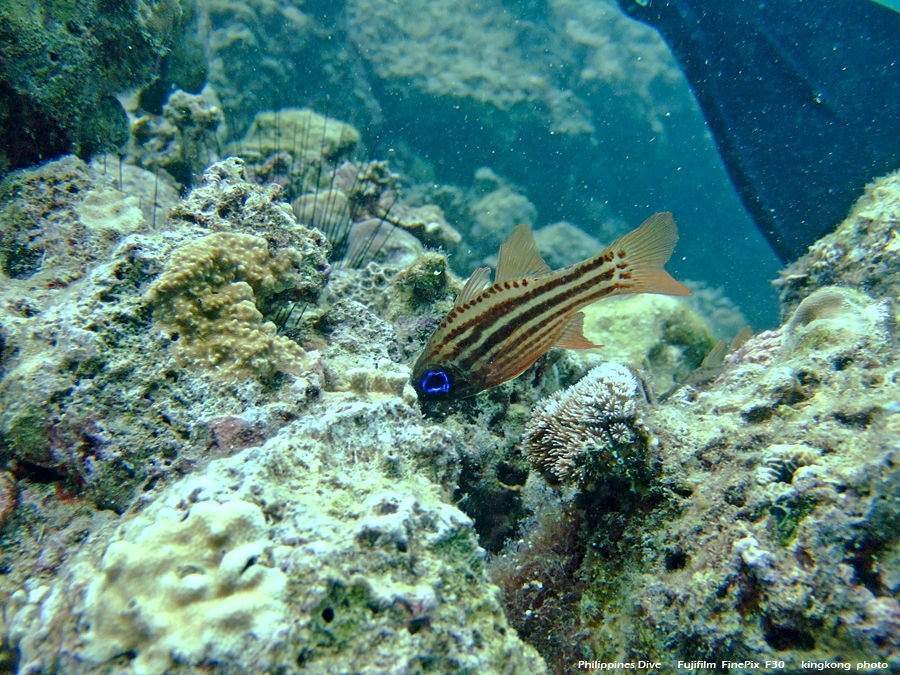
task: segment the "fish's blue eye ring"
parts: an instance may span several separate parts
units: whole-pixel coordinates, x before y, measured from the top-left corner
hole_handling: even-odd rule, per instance
[[[447,394],[451,390],[452,384],[450,377],[444,370],[429,370],[424,376],[421,381],[421,388],[426,394],[435,395]]]

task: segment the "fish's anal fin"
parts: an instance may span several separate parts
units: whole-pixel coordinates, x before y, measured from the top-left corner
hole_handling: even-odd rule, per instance
[[[598,345],[592,342],[585,337],[583,331],[583,324],[585,317],[584,312],[577,312],[570,321],[557,341],[554,347],[558,348],[581,349],[599,348],[603,345]]]
[[[489,267],[484,267],[475,270],[455,300],[454,305],[458,307],[474,299],[484,290],[491,285],[490,276],[491,271]]]
[[[640,293],[644,292],[679,296],[690,295],[689,290],[670,276],[663,266],[670,258],[678,239],[676,226],[670,212],[656,213],[647,219],[640,227],[617,240],[599,255],[603,256],[612,253],[618,261],[623,259],[627,266],[622,272],[628,273],[628,283],[614,294]]]
[[[520,224],[513,229],[506,242],[500,246],[496,283],[540,276],[551,272],[551,268],[543,259],[537,246],[530,228],[525,224]]]

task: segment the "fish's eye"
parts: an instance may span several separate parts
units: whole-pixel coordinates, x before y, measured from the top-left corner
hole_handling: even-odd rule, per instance
[[[440,395],[449,393],[451,389],[452,383],[448,374],[442,370],[429,370],[423,377],[421,381],[421,388],[426,394],[433,395]]]

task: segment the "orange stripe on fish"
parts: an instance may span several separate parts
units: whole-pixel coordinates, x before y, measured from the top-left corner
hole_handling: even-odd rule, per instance
[[[658,213],[596,255],[582,262],[554,271],[542,259],[527,224],[516,226],[505,244],[501,245],[495,282],[491,285],[489,268],[481,268],[475,271],[455,301],[455,305],[430,338],[413,369],[413,384],[420,400],[443,400],[469,397],[515,377],[532,365],[540,356],[553,347],[580,348],[599,347],[584,337],[582,308],[605,297],[642,292],[675,295],[689,295],[688,290],[663,270],[678,239],[676,226],[670,213]]]

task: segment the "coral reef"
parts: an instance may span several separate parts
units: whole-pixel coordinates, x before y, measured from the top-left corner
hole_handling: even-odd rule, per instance
[[[419,162],[427,163],[440,181],[486,165],[528,188],[528,197],[543,215],[556,219],[566,216],[596,222],[597,195],[626,195],[639,188],[623,174],[644,182],[640,172],[612,160],[625,137],[633,150],[636,136],[648,141],[642,161],[655,162],[660,139],[674,140],[673,129],[698,114],[679,70],[663,42],[653,30],[625,17],[613,2],[581,3],[561,0],[540,4],[513,5],[499,1],[434,2],[425,7],[411,0],[352,0],[347,7],[347,29],[378,88],[380,111],[392,129],[402,130]],[[466,152],[459,153],[457,138],[468,138]],[[569,214],[560,213],[561,200],[569,207]],[[434,174],[422,180],[434,182]]]
[[[149,169],[162,168],[180,184],[189,187],[193,185],[209,165],[220,158],[226,134],[222,107],[214,90],[208,85],[198,94],[193,94],[177,89],[169,95],[160,115],[141,113],[131,121],[132,146],[131,161],[138,165]]]
[[[160,327],[177,337],[174,347],[179,365],[215,372],[218,377],[227,378],[255,376],[267,378],[278,372],[299,374],[309,366],[309,358],[299,345],[287,338],[278,335],[275,323],[263,321],[263,315],[259,310],[285,291],[297,289],[310,282],[299,273],[304,261],[296,250],[288,248],[271,255],[266,240],[252,235],[216,232],[176,249],[162,273],[151,286],[146,296],[147,302],[155,306],[154,317]]]
[[[179,0],[139,1],[121,7],[96,0],[76,3],[4,3],[0,11],[0,59],[5,65],[0,83],[0,96],[3,100],[0,129],[0,171],[24,166],[43,159],[73,152],[82,157],[123,145],[128,140],[128,126],[124,110],[114,95],[144,85],[160,74],[162,61],[176,43],[186,47],[191,40],[187,24],[194,12],[183,13]],[[173,76],[189,81],[194,79],[187,71]]]
[[[172,661],[193,663],[258,657],[259,645],[280,639],[278,628],[285,623],[287,575],[271,565],[272,551],[264,514],[258,506],[237,499],[229,502],[201,501],[186,510],[159,505],[154,509],[149,509],[123,527],[105,551],[94,574],[81,577],[88,584],[84,597],[84,620],[89,629],[85,636],[84,660],[101,666],[127,652],[137,653],[133,666],[135,673],[165,673]]]
[[[552,0],[551,5],[556,16],[565,16],[564,29],[566,38],[583,51],[576,90],[579,96],[590,102],[595,112],[606,108],[611,115],[614,106],[626,106],[633,117],[645,120],[655,132],[663,134],[666,130],[663,120],[672,111],[657,102],[655,94],[660,88],[673,87],[681,78],[678,68],[666,48],[646,26],[629,20],[620,13],[614,5],[602,2],[587,5],[569,0]]]
[[[281,92],[281,105],[291,105],[301,102],[304,91],[299,88],[301,78],[296,77],[294,70],[298,63],[310,62],[314,25],[310,16],[291,4],[250,0],[246,2],[234,2],[230,0],[208,0],[203,3],[207,20],[202,37],[209,50],[209,82],[217,91],[229,116],[228,124],[237,134],[242,134],[252,121],[255,112],[273,106],[272,92]],[[262,69],[257,66],[262,58],[268,67]]]
[[[588,339],[602,346],[600,353],[604,359],[613,359],[636,368],[645,373],[647,382],[653,393],[661,394],[698,367],[715,343],[707,321],[684,300],[665,296],[642,295],[608,299],[585,308],[585,334]],[[586,362],[598,359],[596,355],[587,352],[584,357]]]
[[[508,234],[516,225],[523,223],[533,227],[537,218],[537,211],[526,197],[503,185],[486,194],[472,206],[474,224],[469,235],[478,242],[481,249],[494,253],[499,245],[505,241]]]
[[[898,297],[900,293],[900,238],[897,231],[897,223],[900,218],[900,171],[877,179],[868,186],[847,217],[835,230],[812,245],[807,253],[784,270],[776,284],[781,287],[782,316],[790,314],[802,300],[817,289],[827,286],[842,286],[861,290],[874,297]]]
[[[780,330],[756,335],[726,359],[723,372],[707,392],[686,387],[666,403],[644,408],[641,422],[655,438],[654,461],[659,464],[642,491],[623,491],[610,482],[572,497],[530,487],[523,504],[536,514],[493,567],[495,581],[503,587],[512,624],[560,673],[572,659],[599,660],[782,660],[788,668],[801,669],[801,661],[880,662],[896,667],[900,653],[900,633],[896,630],[897,540],[891,528],[898,516],[896,500],[885,501],[900,479],[897,472],[897,322],[891,300],[877,300],[848,289],[824,288],[809,296]]]
[[[154,229],[164,223],[170,211],[180,200],[178,183],[163,169],[157,169],[150,171],[134,165],[119,162],[117,158],[105,154],[94,158],[90,167],[97,173],[111,178],[114,186],[131,197],[136,197],[146,222]]]
[[[274,112],[270,111],[257,113],[242,141],[237,142],[236,147],[248,161],[260,161],[280,151],[295,153],[302,159],[313,157],[334,159],[351,152],[361,139],[359,131],[349,124],[316,113],[308,109],[285,108]]]
[[[456,422],[448,428],[421,416],[403,362],[423,341],[461,285],[442,254],[403,254],[404,266],[335,269],[335,284],[315,303],[328,275],[323,235],[296,222],[278,187],[247,183],[240,159],[216,163],[159,227],[110,238],[103,260],[80,259],[80,274],[64,287],[35,282],[54,269],[46,263],[21,279],[3,278],[0,321],[0,458],[8,470],[1,478],[3,524],[0,528],[0,663],[17,672],[193,672],[202,667],[224,672],[329,672],[364,669],[391,674],[426,666],[441,672],[545,673],[541,659],[506,626],[496,588],[490,585],[472,521],[451,503],[464,462],[494,470],[498,437],[508,449],[517,435],[479,430],[479,421]],[[286,303],[310,303],[310,322],[297,330],[302,346],[266,322]],[[94,235],[75,217],[117,222],[109,210],[81,211],[65,203],[74,251]],[[82,195],[114,181],[79,164]],[[19,211],[38,208],[46,193],[21,191]],[[478,433],[483,456],[476,459],[463,440]],[[66,162],[52,168],[67,176]]]
[[[307,358],[299,346],[276,334],[273,325],[264,321],[259,308],[274,311],[284,302],[313,299],[324,284],[326,267],[322,237],[295,223],[288,208],[272,200],[272,192],[240,182],[240,164],[236,160],[214,167],[164,231],[135,233],[123,238],[120,215],[102,202],[92,203],[92,195],[109,193],[111,177],[99,177],[74,157],[8,178],[17,188],[7,205],[11,232],[19,238],[4,239],[5,271],[18,270],[20,278],[3,278],[0,325],[3,344],[0,389],[0,454],[12,463],[17,481],[47,471],[46,478],[98,506],[123,512],[137,486],[184,470],[209,448],[210,438],[230,414],[281,397],[283,404],[259,413],[249,424],[257,438],[266,438],[292,415],[287,410],[306,401],[316,388],[305,378],[283,382],[291,391],[264,391],[255,381],[238,388],[207,381],[207,374],[275,374],[280,369],[296,373]],[[209,305],[199,312],[200,297],[238,309],[237,316],[225,318]],[[184,333],[173,345],[173,333],[153,331],[153,308],[158,310],[157,319]],[[194,376],[180,367],[176,355],[191,366],[208,365]],[[20,245],[29,235],[35,255]],[[246,245],[222,250],[222,241]],[[47,511],[39,498],[35,499],[37,514]],[[45,240],[41,237],[60,232],[66,235]],[[21,541],[6,548],[13,555]],[[210,362],[224,357],[238,361]],[[264,235],[243,234],[242,228]],[[33,259],[41,265],[22,265]]]
[[[618,363],[610,362],[593,368],[576,384],[538,402],[533,411],[522,438],[523,452],[531,464],[553,482],[564,481],[582,484],[613,474],[629,478],[633,481],[644,479],[648,472],[647,432],[641,425],[638,412],[639,390],[638,381],[628,369]]]
[[[51,285],[64,285],[82,276],[89,267],[103,259],[124,235],[138,230],[146,225],[138,199],[117,189],[110,176],[102,178],[82,161],[72,156],[45,164],[34,171],[23,170],[8,175],[0,185],[0,271],[10,279],[32,279]]]
[[[94,533],[51,584],[28,583],[5,606],[11,642],[21,651],[20,672],[88,673],[105,666],[140,675],[189,672],[213,661],[218,672],[278,670],[282,672],[326,673],[363,670],[388,674],[427,668],[439,672],[546,673],[541,659],[508,628],[494,588],[487,583],[484,551],[478,547],[469,519],[443,500],[435,481],[452,480],[453,436],[435,426],[423,427],[418,412],[391,398],[369,404],[346,398],[340,407],[324,402],[266,444],[220,461],[147,500],[143,513],[113,531]],[[380,424],[386,414],[395,420],[389,427]]]

